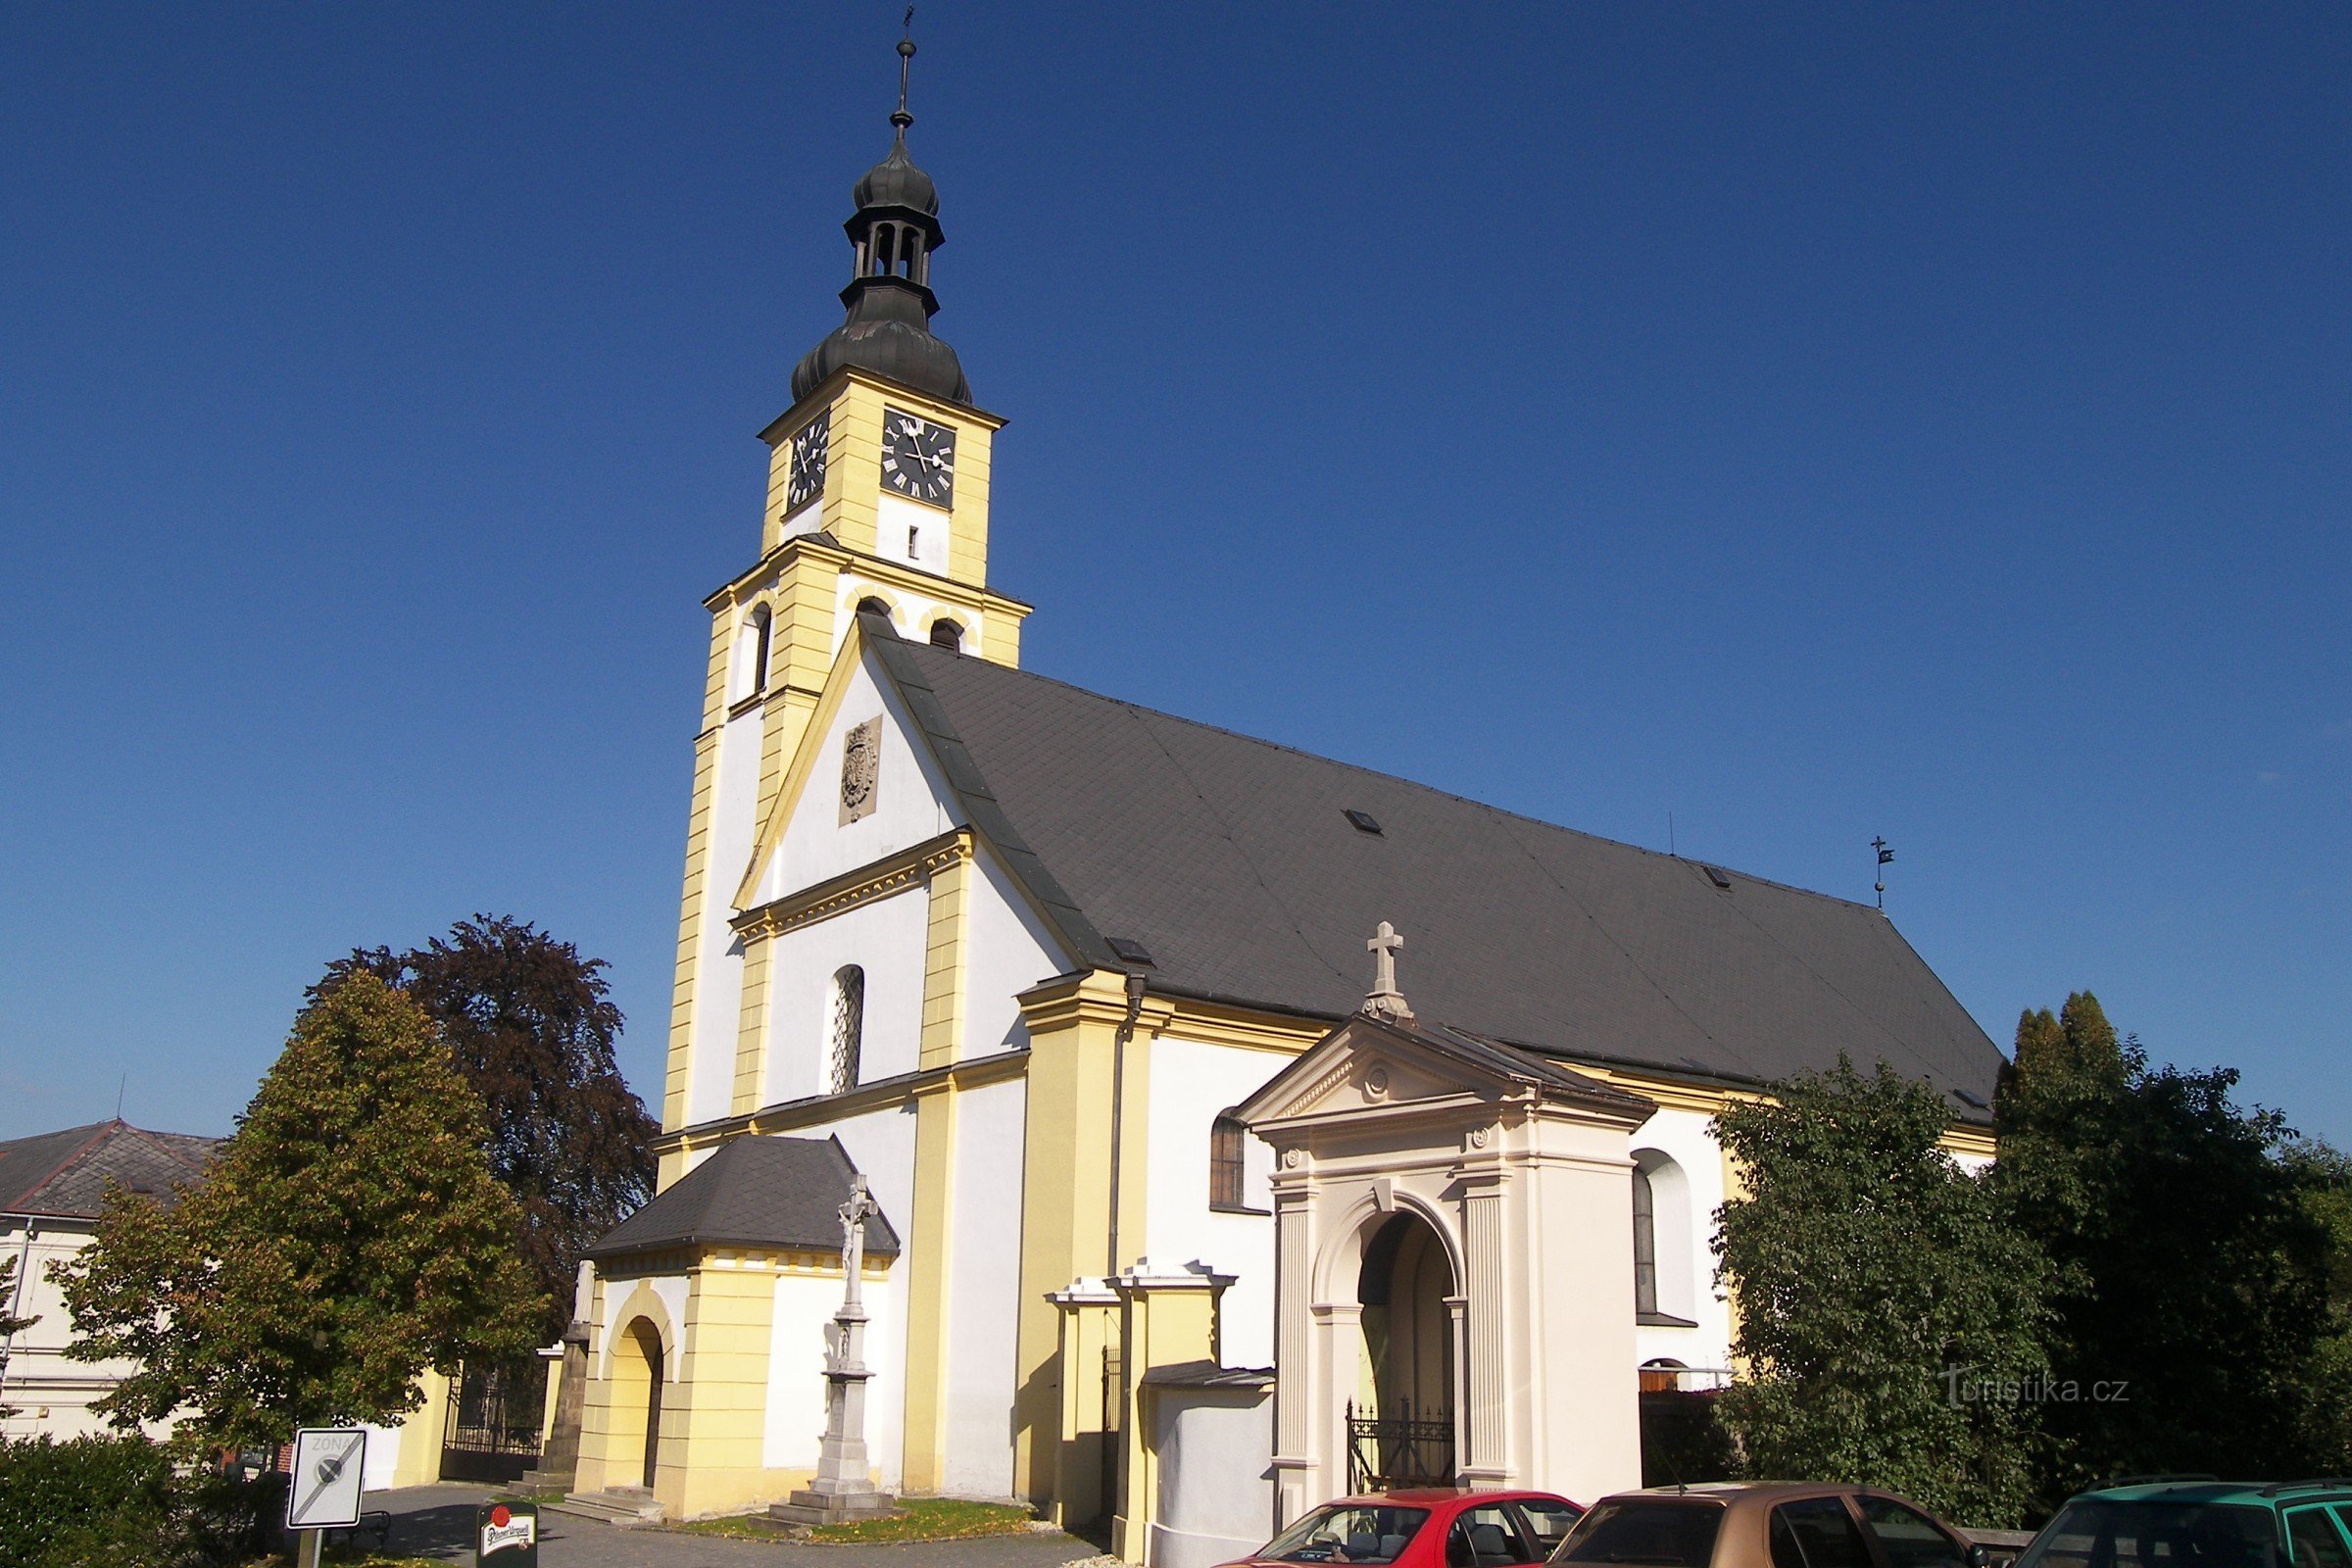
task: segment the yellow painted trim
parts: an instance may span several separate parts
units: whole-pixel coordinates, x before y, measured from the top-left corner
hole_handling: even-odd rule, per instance
[[[929,872],[929,903],[918,1061],[922,1068],[940,1067],[954,1060],[961,1047],[966,1004],[967,953],[973,884],[980,873],[971,861],[972,836],[968,833],[956,834],[956,857]]]
[[[916,1494],[936,1492],[944,1480],[947,1446],[945,1391],[954,1372],[947,1346],[950,1300],[951,1239],[954,1234],[954,1168],[957,1094],[945,1077],[914,1095],[916,1119],[911,1224],[906,1241],[907,1268],[905,1395],[902,1464],[904,1489]]]
[[[865,642],[861,629],[854,623],[835,658],[796,753],[757,836],[748,868],[731,901],[736,909],[748,908],[813,770],[820,747],[812,741],[828,732],[846,696],[854,671],[861,664]]]
[[[735,1136],[786,1134],[913,1102],[914,1096],[942,1080],[959,1092],[1014,1080],[1027,1074],[1030,1057],[1027,1051],[1014,1050],[881,1080],[842,1095],[814,1096],[658,1135],[649,1146],[664,1159],[716,1146]]]
[[[748,940],[768,938],[820,921],[957,869],[972,857],[974,840],[969,830],[956,829],[815,886],[745,910],[733,918],[730,925]]]
[[[737,1047],[730,1110],[739,1114],[755,1109],[762,1087],[774,944],[768,931],[745,932]]]

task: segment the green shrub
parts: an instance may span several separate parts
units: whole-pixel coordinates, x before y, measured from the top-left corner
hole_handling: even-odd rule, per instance
[[[77,1568],[101,1562],[120,1568],[168,1568],[177,1554],[176,1491],[168,1459],[160,1447],[138,1437],[82,1437],[62,1444],[46,1437],[0,1443],[0,1562],[15,1568]]]

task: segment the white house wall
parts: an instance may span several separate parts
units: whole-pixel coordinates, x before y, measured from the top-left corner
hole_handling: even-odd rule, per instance
[[[754,903],[765,903],[871,864],[961,825],[951,806],[952,794],[924,752],[908,738],[912,727],[894,692],[873,673],[870,656],[850,673],[848,686],[818,744],[808,782],[759,885]],[[841,823],[839,781],[847,731],[878,715],[884,716],[873,810],[854,823]],[[739,876],[750,851],[749,840],[733,862]]]
[[[949,1493],[990,1496],[1011,1496],[1014,1487],[1008,1418],[1015,1396],[1026,1083],[1015,1080],[965,1091],[956,1099],[956,1134],[946,1320],[945,1452],[941,1487]]]
[[[1257,1138],[1245,1138],[1245,1202],[1263,1213],[1218,1212],[1209,1207],[1210,1132],[1213,1119],[1253,1093],[1292,1058],[1267,1053],[1206,1044],[1161,1035],[1151,1043],[1150,1171],[1146,1186],[1146,1238],[1141,1253],[1164,1265],[1200,1260],[1237,1278],[1220,1304],[1221,1353],[1226,1365],[1265,1367],[1273,1364],[1275,1235],[1268,1176],[1271,1150]]]
[[[772,939],[764,1074],[759,1103],[770,1104],[828,1092],[834,975],[847,964],[864,970],[864,1011],[860,1042],[859,1080],[869,1082],[916,1070],[918,1059],[929,907],[925,888],[918,884]]]

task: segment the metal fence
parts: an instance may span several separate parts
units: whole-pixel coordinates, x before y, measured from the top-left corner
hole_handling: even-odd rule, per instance
[[[453,1386],[443,1440],[440,1473],[443,1479],[506,1484],[515,1481],[539,1458],[549,1363],[536,1357],[526,1362],[464,1368]]]
[[[1348,1491],[1358,1494],[1418,1485],[1451,1486],[1454,1482],[1454,1422],[1449,1410],[1416,1418],[1409,1401],[1399,1401],[1396,1415],[1359,1416],[1351,1400],[1346,1409],[1348,1444]]]

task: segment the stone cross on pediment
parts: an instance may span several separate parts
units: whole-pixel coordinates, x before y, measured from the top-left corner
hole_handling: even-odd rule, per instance
[[[1409,1021],[1413,1014],[1396,986],[1396,955],[1404,945],[1404,938],[1396,931],[1391,923],[1385,920],[1380,924],[1374,937],[1367,941],[1366,949],[1375,955],[1375,980],[1373,990],[1367,995],[1362,1011],[1400,1021]]]

